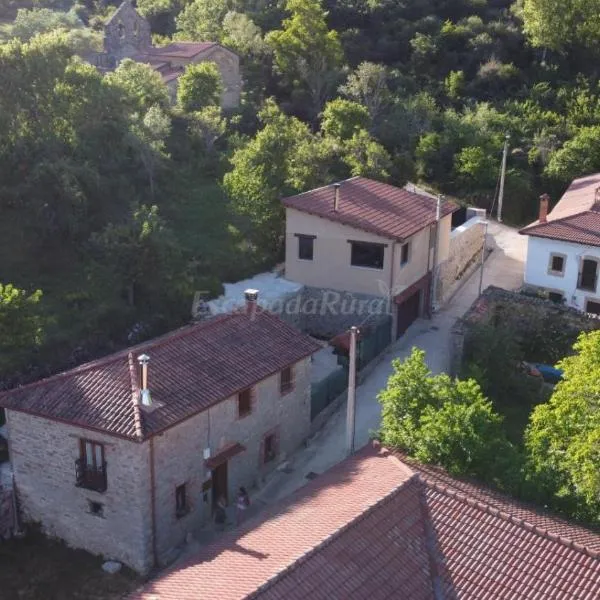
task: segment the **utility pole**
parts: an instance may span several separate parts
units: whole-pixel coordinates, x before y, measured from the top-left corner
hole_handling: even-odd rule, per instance
[[[481,251],[480,268],[479,291],[478,296],[481,296],[483,283],[483,276],[485,256],[487,236],[488,223],[487,219],[481,223],[485,226],[484,230],[482,250]]]
[[[506,134],[505,138],[502,161],[499,191],[498,205],[497,218],[498,222],[502,223],[502,211],[504,191],[506,169],[508,149],[508,144],[510,139],[510,135]]]
[[[438,251],[439,245],[439,228],[441,217],[442,204],[445,198],[443,195],[438,195],[437,199],[436,210],[435,235],[433,250],[433,256],[432,277],[430,290],[431,294],[430,303],[430,312],[433,313],[436,306],[437,282],[438,271],[437,270]]]
[[[359,331],[357,327],[353,326],[350,329],[350,341],[349,366],[347,404],[346,444],[348,455],[352,454],[354,450],[355,424],[356,410],[356,364],[357,338]]]

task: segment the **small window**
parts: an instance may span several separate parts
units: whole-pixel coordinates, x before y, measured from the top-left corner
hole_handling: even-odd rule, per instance
[[[117,27],[118,33],[118,34],[121,39],[124,39],[125,37],[125,27],[123,23],[121,22],[120,21]]]
[[[312,261],[314,256],[314,236],[298,235],[298,258],[301,260],[305,260]]]
[[[600,302],[592,301],[588,300],[586,304],[586,312],[598,315],[600,315]]]
[[[402,266],[406,265],[409,261],[409,243],[406,243],[402,245],[401,250],[401,258],[400,262],[401,266]]]
[[[384,252],[385,246],[381,244],[376,244],[364,242],[351,242],[351,266],[364,267],[376,269],[383,269],[384,261]]]
[[[554,274],[563,274],[564,270],[565,260],[565,256],[556,254],[551,254],[550,261],[550,266],[549,271]]]
[[[264,447],[263,454],[263,462],[266,464],[276,459],[277,453],[277,437],[275,433],[271,433],[266,435],[264,439],[263,446]]]
[[[252,392],[251,388],[249,388],[244,390],[238,394],[238,417],[242,418],[252,413]]]
[[[293,371],[292,367],[287,367],[281,371],[280,376],[280,391],[282,395],[289,393],[293,389],[294,385],[293,378]]]
[[[183,484],[176,487],[175,494],[176,512],[176,516],[178,519],[182,517],[188,513],[189,508],[187,500],[187,495],[186,484]]]
[[[562,304],[563,302],[564,297],[562,293],[560,292],[549,292],[548,295],[549,300],[556,303]]]
[[[89,501],[89,513],[95,516],[102,517],[104,516],[104,505],[101,503],[93,501]]]

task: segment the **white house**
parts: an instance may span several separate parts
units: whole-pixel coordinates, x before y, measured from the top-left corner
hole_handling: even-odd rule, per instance
[[[549,298],[590,313],[600,314],[600,292],[598,292],[598,275],[600,259],[600,172],[574,180],[552,211],[548,213],[549,196],[543,195],[540,200],[540,210],[538,220],[524,228],[519,233],[529,236],[525,276],[525,284],[530,287],[537,288],[548,293]]]

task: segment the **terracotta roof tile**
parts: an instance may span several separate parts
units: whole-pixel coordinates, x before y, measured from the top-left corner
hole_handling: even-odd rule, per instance
[[[554,239],[581,244],[596,246],[600,246],[600,194],[596,193],[600,186],[600,173],[598,173],[574,180],[553,209],[548,215],[546,222],[536,221],[519,231],[523,234]]]
[[[150,436],[223,400],[319,350],[321,346],[274,315],[259,309],[253,320],[243,311],[219,316],[202,323],[188,326],[162,337],[49,378],[0,394],[0,406],[70,423],[137,440]],[[136,357],[144,352],[150,356],[149,385],[155,407],[148,412],[135,401],[139,394]]]
[[[580,528],[543,516],[547,530],[542,530],[533,512],[503,496],[476,485],[455,480],[438,469],[401,461],[399,457],[381,449],[366,448],[305,486],[297,494],[260,517],[247,522],[240,531],[227,533],[216,543],[203,549],[194,559],[167,572],[134,594],[130,600],[201,600],[212,598],[227,600],[250,598],[261,600],[350,600],[456,598],[463,600],[569,600],[600,599],[600,560],[589,547],[600,545],[600,536],[590,531],[583,537]],[[565,535],[573,534],[587,547],[579,546]]]
[[[437,201],[428,194],[421,194],[362,177],[354,177],[340,183],[338,211],[334,211],[333,201],[335,194],[334,184],[283,199],[283,204],[287,207],[318,216],[391,239],[402,241],[435,222]],[[458,210],[458,206],[449,201],[444,201],[442,208],[442,217]]]
[[[151,47],[144,54],[151,59],[159,58],[167,61],[170,58],[192,58],[198,54],[204,52],[213,47],[219,45],[215,42],[175,42],[162,47]]]

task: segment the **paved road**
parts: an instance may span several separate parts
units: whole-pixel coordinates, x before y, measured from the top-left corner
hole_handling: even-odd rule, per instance
[[[427,362],[433,373],[448,371],[450,362],[450,331],[456,319],[463,315],[478,296],[480,271],[476,271],[445,307],[430,320],[419,319],[389,351],[372,373],[357,390],[356,435],[356,448],[361,447],[369,441],[371,433],[378,428],[380,420],[380,406],[376,399],[378,392],[385,386],[392,371],[391,359],[407,357],[414,345],[426,351]],[[345,457],[345,420],[346,408],[345,403],[311,440],[307,448],[301,450],[291,457],[287,468],[274,474],[263,488],[254,494],[253,501],[259,506],[279,500],[308,482],[306,475],[310,473],[322,473]],[[483,288],[493,285],[507,289],[516,289],[522,284],[523,272],[526,250],[526,238],[510,228],[491,221],[488,232],[488,244],[493,250],[486,262],[484,269]]]

